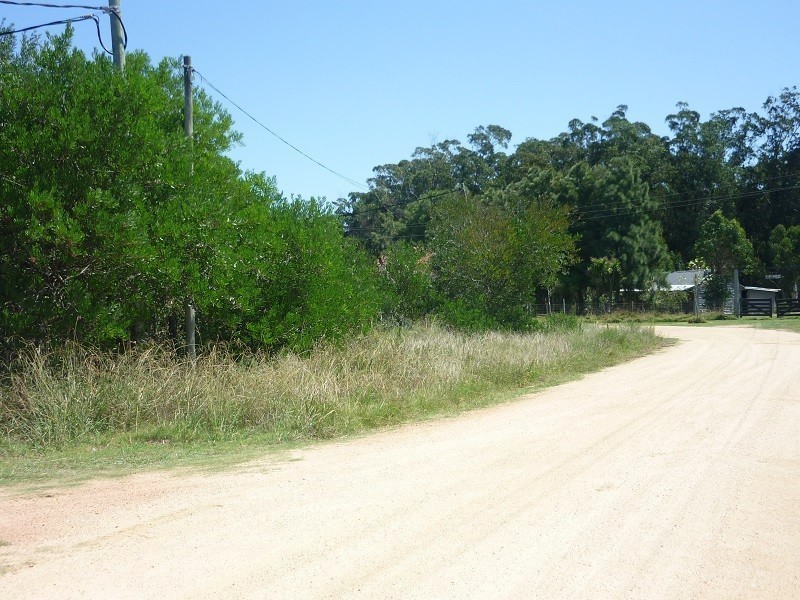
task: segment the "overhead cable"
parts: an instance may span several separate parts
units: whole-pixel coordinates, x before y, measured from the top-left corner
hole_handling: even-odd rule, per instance
[[[722,195],[718,196],[710,195],[694,198],[686,198],[687,192],[674,192],[664,195],[661,199],[675,197],[675,200],[661,203],[649,209],[643,209],[652,212],[673,208],[681,208],[711,201],[739,200],[763,194],[800,189],[800,184],[782,187],[742,192],[731,195]],[[632,214],[642,209],[629,207],[629,203],[624,201],[593,204],[576,210],[584,221]],[[457,190],[447,190],[431,196],[425,196],[357,210],[347,213],[338,213],[342,216],[351,217],[396,207],[400,207],[408,205],[423,199],[434,199],[440,196],[457,192]],[[797,172],[759,180],[760,183],[797,176]],[[694,190],[695,193],[709,190]]]
[[[117,12],[116,7],[100,6],[76,5],[59,5],[47,3],[25,2],[21,2],[9,0],[0,0],[0,4],[31,7],[59,8],[68,9],[75,9],[96,10],[106,12]]]
[[[708,194],[713,191],[706,188],[698,188],[694,190],[683,192],[679,191],[656,195],[657,200],[664,200],[671,198],[682,197],[679,202],[686,201],[686,196],[692,194],[703,193]],[[597,210],[603,210],[617,206],[624,208],[628,203],[625,201],[616,201],[614,202],[598,203],[585,207],[588,209],[603,206]],[[796,177],[800,174],[800,172],[796,172],[767,178],[759,179],[756,183],[761,184],[772,181]],[[705,196],[694,198],[700,201],[708,199],[724,200],[729,197],[724,195],[716,196]],[[652,184],[647,183],[652,198],[656,188]],[[664,202],[661,206],[670,206],[671,202]],[[760,190],[763,191],[780,191],[776,187],[771,190]],[[586,215],[594,210],[585,210]]]
[[[307,159],[352,185],[365,190],[370,188],[334,170],[310,156],[272,130],[243,108],[229,97],[211,82],[196,69],[192,69],[203,81],[207,85],[254,122],[269,133]]]
[[[739,200],[768,193],[791,191],[800,189],[800,185],[794,185],[785,187],[743,192],[734,195],[724,196],[709,196],[701,198],[687,199],[667,203],[653,207],[649,212],[657,212],[664,209],[678,208],[682,208],[710,201],[729,201]],[[617,210],[613,208],[597,208],[593,210],[582,212],[584,216],[582,220],[587,221],[624,215],[633,214],[639,211],[639,209]]]
[[[656,213],[666,209],[683,208],[715,200],[739,200],[768,193],[798,190],[800,185],[752,191],[723,197],[710,196],[701,198],[679,200],[645,209],[632,207],[625,210],[603,209],[597,209],[591,212],[599,214],[592,214],[582,213],[578,208],[578,221],[582,222],[593,221],[635,214],[640,212],[649,213]],[[404,206],[425,198],[423,197],[365,209],[351,213],[339,213],[345,217],[351,217],[399,206]],[[364,232],[373,232],[384,229],[387,225],[383,224],[374,224],[366,227],[348,227],[347,231],[351,233]],[[427,198],[433,199],[442,195],[451,194],[451,190]],[[397,236],[397,239],[410,239],[407,235]],[[417,237],[415,233],[410,235],[414,238]]]
[[[88,20],[93,20],[97,18],[96,15],[84,15],[78,17],[50,22],[48,23],[21,28],[16,30],[4,31],[0,32],[0,35],[10,35],[18,33],[21,33],[37,29],[47,27],[58,25],[67,24]]]
[[[12,35],[52,26],[68,24],[89,20],[93,20],[96,26],[97,34],[99,43],[103,50],[110,55],[114,53],[107,48],[103,41],[102,36],[99,16],[95,14],[88,14],[80,16],[27,27],[14,30],[0,31],[0,36]],[[28,3],[14,2],[10,0],[0,0],[0,4],[5,4],[23,6],[35,6],[40,7],[81,9],[98,10],[113,16],[121,26],[123,34],[123,48],[127,50],[128,42],[128,35],[123,21],[116,7],[98,7],[82,5],[59,5]]]

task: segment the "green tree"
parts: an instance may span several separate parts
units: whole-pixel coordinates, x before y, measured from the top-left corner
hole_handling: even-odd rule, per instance
[[[369,192],[352,192],[346,201],[340,202],[339,211],[344,217],[349,234],[359,239],[371,253],[378,255],[394,242],[400,240],[423,243],[427,240],[427,229],[431,216],[431,203],[454,193],[480,194],[502,183],[507,157],[500,149],[507,148],[512,133],[498,125],[480,126],[468,137],[470,145],[464,146],[457,140],[446,140],[428,147],[418,147],[410,159],[374,167]]]
[[[0,77],[0,160],[2,168],[0,222],[2,229],[2,330],[34,338],[71,333],[81,339],[102,340],[127,337],[127,333],[157,297],[174,296],[178,291],[171,286],[178,279],[161,266],[151,231],[160,223],[156,215],[177,196],[188,194],[189,152],[180,128],[180,82],[167,62],[154,69],[144,55],[131,53],[125,78],[107,60],[97,57],[92,61],[71,47],[71,32],[39,44],[33,39],[23,41],[18,52],[6,46]],[[226,129],[231,121],[223,114],[203,120],[204,101],[199,98],[200,130],[205,126],[205,136],[197,145],[198,159],[208,151],[219,153],[236,140]]]
[[[708,121],[701,121],[700,114],[692,110],[684,103],[679,103],[677,112],[668,116],[667,121],[673,136],[669,143],[670,153],[670,162],[665,190],[664,224],[665,234],[671,249],[679,253],[684,262],[692,258],[693,245],[700,235],[701,226],[715,210],[722,209],[725,214],[735,214],[737,199],[743,190],[745,167],[751,156],[751,152],[747,144],[747,125],[749,117],[742,109],[734,109],[713,113]]]
[[[781,224],[774,228],[770,237],[770,245],[772,257],[772,265],[782,271],[784,275],[781,282],[787,292],[796,294],[798,284],[800,284],[800,226],[796,225],[788,228]]]
[[[162,333],[166,322],[189,296],[197,305],[201,340],[223,340],[269,348],[288,346],[304,350],[321,338],[335,337],[368,324],[380,307],[375,270],[353,243],[344,240],[341,220],[312,201],[285,201],[272,179],[262,174],[244,174],[224,153],[240,140],[229,115],[199,88],[195,95],[195,138],[190,145],[183,134],[183,80],[181,64],[169,59],[154,67],[143,53],[129,53],[124,76],[102,55],[90,59],[71,47],[71,31],[42,42],[24,38],[16,48],[8,37],[0,47],[0,195],[0,336],[44,340],[71,338],[102,344]]]
[[[574,259],[574,239],[568,232],[567,210],[556,206],[546,197],[533,198],[524,196],[519,189],[510,189],[480,197],[453,197],[438,205],[433,221],[430,245],[436,286],[442,297],[459,311],[468,312],[484,322],[516,327],[524,326],[527,318],[526,306],[536,301],[536,294],[555,285],[559,276]]]
[[[635,166],[626,158],[617,158],[608,164],[591,167],[580,165],[569,174],[575,184],[577,216],[573,228],[580,237],[579,245],[581,257],[580,270],[588,275],[592,259],[607,257],[619,261],[620,271],[619,286],[628,291],[650,289],[668,268],[669,256],[668,248],[664,240],[660,222],[656,218],[658,204],[650,195],[648,185],[643,182]],[[583,286],[588,285],[588,280],[583,280]]]
[[[695,245],[694,250],[696,259],[707,264],[714,273],[725,276],[731,275],[734,269],[738,269],[745,273],[750,271],[756,266],[754,248],[743,228],[735,218],[726,218],[721,210],[716,210],[702,226],[700,236]]]
[[[712,272],[707,294],[707,298],[714,302],[721,302],[728,298],[729,294],[728,285],[734,269],[738,269],[745,273],[749,272],[756,266],[756,259],[753,247],[744,230],[737,220],[726,218],[721,210],[716,210],[702,226],[700,236],[694,247],[696,262],[707,264]]]
[[[405,322],[416,320],[428,315],[435,307],[437,303],[430,263],[431,255],[425,248],[402,241],[391,245],[381,258],[381,274],[386,291],[383,310],[384,316],[394,321]]]
[[[740,203],[738,214],[740,221],[752,237],[757,250],[763,259],[767,259],[770,234],[776,226],[782,224],[788,227],[800,225],[800,92],[794,87],[784,89],[777,97],[769,96],[763,105],[763,114],[751,114],[748,125],[749,142],[756,161],[748,173],[746,190],[747,194]]]
[[[589,274],[592,285],[602,297],[606,290],[608,291],[608,300],[609,304],[614,303],[615,291],[618,287],[622,272],[622,268],[619,259],[612,257],[599,257],[590,259]]]

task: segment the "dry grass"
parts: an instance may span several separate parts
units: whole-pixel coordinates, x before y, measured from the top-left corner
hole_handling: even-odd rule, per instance
[[[0,392],[0,456],[52,450],[119,435],[143,443],[221,442],[253,434],[277,443],[329,438],[487,404],[521,387],[550,385],[654,349],[662,342],[648,329],[588,325],[556,328],[546,333],[526,334],[501,333],[463,334],[433,326],[377,331],[340,346],[322,346],[307,356],[288,354],[276,357],[253,355],[235,358],[219,351],[200,357],[195,366],[175,360],[160,347],[117,354],[99,354],[73,345],[47,355],[31,347],[21,352]]]

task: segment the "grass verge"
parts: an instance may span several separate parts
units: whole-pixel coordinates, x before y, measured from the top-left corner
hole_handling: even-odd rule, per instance
[[[752,318],[744,318],[740,320],[743,323],[755,327],[764,329],[783,330],[800,333],[800,317],[784,317],[778,318],[754,317]]]
[[[702,313],[699,318],[692,315],[681,315],[639,312],[621,312],[589,318],[590,322],[601,323],[623,323],[649,325],[669,325],[673,324],[684,325],[711,326],[729,326],[734,325],[777,330],[784,330],[800,333],[800,317],[784,317],[778,318],[761,316],[745,317],[737,317],[716,312]]]
[[[668,313],[637,311],[626,311],[622,310],[609,313],[587,317],[590,322],[601,323],[628,323],[651,324],[728,324],[738,321],[735,317],[718,312],[705,312],[697,316],[693,314],[679,313]]]
[[[582,324],[576,319],[561,319],[547,331],[533,334],[496,333],[464,334],[433,326],[377,331],[339,346],[322,346],[306,356],[295,355],[234,357],[221,353],[204,354],[194,366],[174,360],[159,347],[116,355],[96,353],[74,345],[48,354],[30,348],[21,352],[0,388],[0,485],[59,481],[63,483],[100,475],[115,475],[139,470],[177,467],[214,468],[305,443],[361,433],[387,426],[449,414],[508,400],[524,389],[547,387],[652,351],[666,343],[647,328]]]

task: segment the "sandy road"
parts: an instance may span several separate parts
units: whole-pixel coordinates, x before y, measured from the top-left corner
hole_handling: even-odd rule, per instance
[[[184,476],[148,474],[29,496],[0,490],[0,598],[745,598],[800,598],[800,335],[728,327],[724,328],[663,328],[663,333],[683,340],[669,349],[504,406],[299,451],[288,457],[250,464],[226,474]]]

